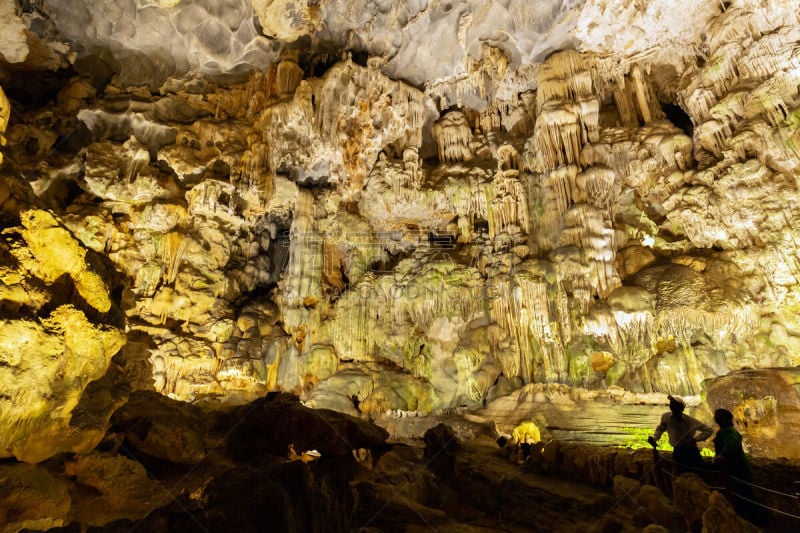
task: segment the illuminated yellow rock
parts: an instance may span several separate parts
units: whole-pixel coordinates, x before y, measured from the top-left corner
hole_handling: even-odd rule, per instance
[[[615,361],[613,355],[609,352],[604,351],[600,351],[592,354],[590,361],[593,370],[597,372],[606,372],[613,366]]]
[[[86,251],[74,237],[58,222],[52,213],[41,210],[31,210],[22,213],[20,218],[24,228],[21,233],[27,244],[31,255],[20,253],[18,257],[22,265],[34,275],[49,284],[57,280],[61,275],[68,274],[72,279],[80,295],[93,307],[104,314],[111,308],[111,303],[107,289],[100,275],[91,270],[85,259]]]
[[[13,304],[19,306],[26,305],[38,310],[49,301],[50,295],[45,291],[32,284],[30,279],[18,271],[7,267],[0,267],[0,301],[6,302],[6,305]]]
[[[1,400],[0,456],[12,456],[27,462],[38,462],[62,451],[84,451],[93,448],[104,434],[109,412],[102,416],[73,420],[73,416],[89,383],[102,377],[107,371],[111,358],[125,342],[124,334],[116,328],[92,324],[80,310],[63,305],[41,320],[3,320],[0,324],[0,380],[5,392]]]
[[[125,400],[125,393],[113,388],[114,376],[105,377],[112,358],[125,343],[125,335],[118,327],[93,322],[81,308],[93,315],[110,310],[111,303],[107,288],[99,274],[88,270],[86,251],[49,211],[24,210],[20,218],[24,225],[6,230],[5,244],[0,250],[0,307],[5,311],[0,324],[0,382],[4,391],[0,399],[0,457],[14,457],[25,462],[37,462],[64,451],[84,451],[93,448],[104,435],[110,415]],[[53,308],[47,309],[47,302],[60,302]],[[76,290],[66,290],[73,283]],[[24,195],[16,198],[24,202]]]
[[[10,114],[10,104],[1,86],[0,88],[0,147],[5,146],[6,141],[4,135],[7,127]],[[2,152],[0,155],[0,164],[2,164],[3,160]]]

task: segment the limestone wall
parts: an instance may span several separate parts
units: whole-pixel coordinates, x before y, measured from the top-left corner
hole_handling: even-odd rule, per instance
[[[619,386],[630,391],[699,394],[701,381],[747,367],[795,366],[800,360],[797,167],[799,160],[796,21],[779,6],[740,2],[703,11],[700,54],[681,58],[679,68],[659,54],[619,55],[584,49],[555,52],[531,68],[506,49],[484,45],[463,79],[415,86],[393,78],[384,58],[307,53],[297,47],[249,58],[269,65],[233,80],[173,78],[157,87],[123,76],[98,89],[84,78],[67,79],[51,106],[24,106],[11,97],[14,121],[0,92],[0,127],[8,141],[2,152],[4,247],[1,338],[16,339],[22,327],[52,359],[66,349],[52,335],[100,335],[97,359],[61,403],[71,408],[87,383],[100,377],[116,351],[121,381],[185,400],[258,397],[268,390],[295,391],[311,404],[350,412],[427,411],[482,405],[493,387],[553,382],[592,389]],[[310,13],[296,24],[274,22],[275,36],[322,30],[320,13]],[[9,347],[3,370],[23,372],[25,359]],[[114,268],[97,271],[84,258],[101,258]],[[51,325],[54,316],[73,316],[70,327]],[[189,7],[160,3],[175,18]],[[55,295],[62,285],[73,291],[64,301]],[[272,4],[260,2],[256,11],[269,14]],[[686,110],[682,122],[668,109]],[[3,399],[22,410],[19,397]]]

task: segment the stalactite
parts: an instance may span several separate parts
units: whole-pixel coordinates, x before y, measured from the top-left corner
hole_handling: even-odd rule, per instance
[[[728,94],[723,98],[710,110],[709,114],[711,118],[724,124],[728,131],[733,131],[741,120],[745,117],[745,110],[746,104],[749,94],[749,90],[738,90]]]
[[[800,99],[800,90],[797,85],[800,80],[800,73],[790,72],[780,72],[757,87],[749,95],[746,106],[745,118],[753,118],[759,115],[763,115],[773,127],[777,126],[783,123],[794,109]]]
[[[466,118],[461,111],[451,111],[438,120],[434,125],[433,134],[437,144],[439,153],[439,160],[442,162],[450,162],[469,161],[473,156],[470,145],[473,139],[472,131]]]
[[[420,377],[430,378],[430,361],[424,346],[432,342],[423,335],[435,320],[443,316],[464,324],[483,313],[480,277],[474,269],[460,266],[446,260],[427,262],[421,260],[406,260],[398,266],[399,272],[404,272],[405,276],[376,276],[367,272],[355,287],[345,293],[338,302],[336,315],[330,322],[323,324],[321,336],[328,339],[338,354],[357,361],[373,361],[388,359],[394,364],[410,369],[414,368]],[[396,339],[386,345],[387,337]],[[394,337],[403,331],[403,336]]]
[[[492,183],[486,187],[486,204],[485,217],[489,223],[489,236],[493,237],[504,232],[512,226],[518,228],[525,233],[529,232],[531,226],[526,192],[524,187],[516,177],[517,171],[499,171]],[[475,216],[480,215],[480,211],[472,210],[464,214]]]
[[[581,147],[587,142],[596,141],[598,136],[599,102],[593,92],[592,76],[582,55],[576,52],[567,51],[556,54],[548,59],[541,67],[537,76],[537,118],[533,135],[529,140],[526,154],[527,166],[537,172],[551,171],[560,165],[578,164]]]
[[[528,148],[528,165],[532,170],[541,172],[554,169],[561,165],[569,165],[577,162],[581,147],[581,136],[582,128],[581,124],[580,107],[572,103],[563,103],[556,105],[549,105],[541,109]]]
[[[584,172],[585,188],[588,199],[595,207],[606,210],[610,210],[616,199],[616,191],[615,187],[616,173],[612,170],[608,168],[600,166],[591,166]]]
[[[707,38],[706,42],[711,50],[717,50],[725,44],[729,43],[742,42],[748,39],[753,40],[758,39],[761,34],[759,21],[755,19],[758,16],[751,11],[737,7],[733,7],[725,10],[722,14],[711,21],[707,29]]]
[[[383,75],[374,60],[364,68],[349,60],[335,64],[321,79],[314,78],[300,81],[291,99],[266,107],[256,119],[253,127],[254,141],[266,146],[267,172],[277,172],[287,169],[321,169],[327,180],[337,184],[348,198],[359,192],[380,152],[386,145],[393,145],[398,152],[421,147],[424,116],[422,93],[401,82],[390,80]]]
[[[713,56],[709,59],[709,63],[703,72],[699,80],[703,85],[711,90],[717,99],[725,94],[738,83],[739,79],[738,64],[738,58],[744,50],[738,42],[734,42],[727,44],[716,50]]]
[[[280,62],[277,67],[275,84],[278,95],[283,96],[291,95],[299,85],[303,78],[303,70],[298,65],[298,54],[295,50],[293,55],[286,55]]]
[[[684,100],[688,113],[697,120],[703,121],[708,120],[711,116],[711,110],[717,103],[717,99],[713,91],[710,88],[700,87],[688,93],[684,98]]]
[[[638,118],[636,110],[636,104],[634,101],[632,92],[628,89],[624,83],[618,83],[614,85],[613,94],[615,105],[619,112],[624,126],[630,128],[638,126]]]
[[[321,299],[322,239],[316,230],[314,219],[314,198],[309,190],[300,189],[295,205],[293,221],[290,230],[290,241],[289,260],[282,283],[281,290],[285,318],[284,327],[290,333],[298,331],[309,318],[307,308],[313,305]]]
[[[448,81],[423,81],[425,92],[382,74],[402,77],[398,60],[372,57],[363,66],[346,57],[319,77],[303,78],[296,51],[288,51],[268,69],[241,83],[172,79],[157,92],[108,86],[106,96],[81,99],[82,117],[104,117],[127,99],[128,118],[146,130],[160,109],[177,134],[176,143],[150,148],[117,132],[91,131],[96,138],[68,168],[50,167],[69,155],[59,149],[41,160],[58,135],[32,134],[61,113],[62,96],[43,114],[25,111],[11,126],[10,173],[23,169],[36,195],[54,205],[68,197],[69,230],[87,247],[104,254],[134,283],[122,296],[127,322],[149,341],[157,389],[180,398],[255,383],[264,388],[318,387],[340,364],[359,365],[361,400],[376,390],[372,405],[396,409],[399,393],[384,372],[390,366],[409,383],[423,383],[440,392],[438,379],[459,382],[453,397],[481,401],[501,374],[508,380],[578,382],[694,391],[711,370],[770,344],[762,356],[770,362],[794,362],[795,331],[785,316],[796,301],[800,264],[793,222],[800,218],[797,177],[800,170],[800,51],[796,8],[769,0],[770,9],[735,1],[707,26],[703,40],[673,59],[652,48],[626,58],[571,50],[551,54],[540,67],[515,48],[522,40],[482,46],[479,62],[466,13],[456,30],[470,59],[447,66]],[[274,320],[262,323],[239,312],[242,300],[275,300]],[[319,345],[329,346],[322,374],[298,377],[299,361]],[[692,125],[673,118],[664,121],[659,98],[685,109]],[[725,261],[738,262],[742,272],[726,278],[719,273]],[[750,299],[777,306],[762,318]],[[16,201],[0,186],[4,210]],[[0,92],[0,131],[7,121]],[[436,151],[441,165],[429,163]]]
[[[163,236],[162,241],[163,282],[167,283],[174,283],[182,262],[184,253],[185,253],[187,244],[183,234],[179,232],[170,232]]]
[[[775,33],[766,35],[754,42],[745,50],[740,59],[737,66],[742,81],[750,82],[755,81],[759,82],[782,70],[793,70],[800,67],[800,57],[796,53],[795,43],[800,39],[800,31],[797,27],[785,26]]]

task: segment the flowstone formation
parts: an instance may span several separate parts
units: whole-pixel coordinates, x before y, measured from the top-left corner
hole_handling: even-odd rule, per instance
[[[4,429],[0,439],[0,455],[35,463],[63,451],[84,452],[93,449],[105,434],[109,417],[126,400],[121,392],[112,388],[113,382],[101,383],[111,364],[111,359],[126,341],[119,319],[113,319],[109,289],[96,269],[100,265],[86,258],[87,251],[48,210],[30,209],[20,212],[21,225],[4,229],[0,247],[3,263],[0,273],[0,296],[3,302],[0,324],[0,380],[3,384],[0,414]],[[1,190],[8,195],[10,191],[4,186]]]
[[[12,26],[23,31],[4,38],[0,124],[7,143],[3,148],[4,247],[3,339],[31,338],[29,351],[57,365],[42,387],[68,382],[62,373],[76,371],[75,383],[58,388],[55,401],[66,422],[87,384],[103,376],[113,355],[114,380],[182,400],[223,399],[239,402],[279,390],[297,393],[309,405],[358,414],[421,414],[476,407],[528,384],[698,395],[703,381],[741,369],[795,366],[800,360],[797,168],[800,163],[797,12],[776,1],[696,2],[696,17],[673,27],[666,15],[675,3],[584,2],[574,13],[559,3],[532,13],[518,2],[492,4],[371,5],[357,16],[362,3],[247,2],[130,2],[99,1],[71,9],[54,2],[15,4]],[[8,346],[2,371],[22,372],[33,360]],[[34,68],[43,81],[35,96],[19,87],[22,68]],[[3,434],[5,453],[21,457],[26,431]],[[387,42],[380,39],[408,27],[431,30],[414,47],[405,34]],[[543,37],[538,41],[498,37],[514,23]],[[602,35],[584,16],[608,22],[623,14],[629,22]],[[45,412],[8,393],[9,412]],[[91,354],[72,369],[72,335]],[[343,43],[344,3],[352,16],[348,41]],[[653,49],[653,29],[664,30],[665,47]],[[422,45],[441,35],[441,50]],[[482,36],[497,19],[492,39]]]

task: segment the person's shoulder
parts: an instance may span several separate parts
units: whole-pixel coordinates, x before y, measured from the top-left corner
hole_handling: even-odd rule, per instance
[[[725,439],[739,441],[741,442],[742,438],[741,434],[732,426],[730,426],[723,428],[719,429],[717,433],[723,438]]]

